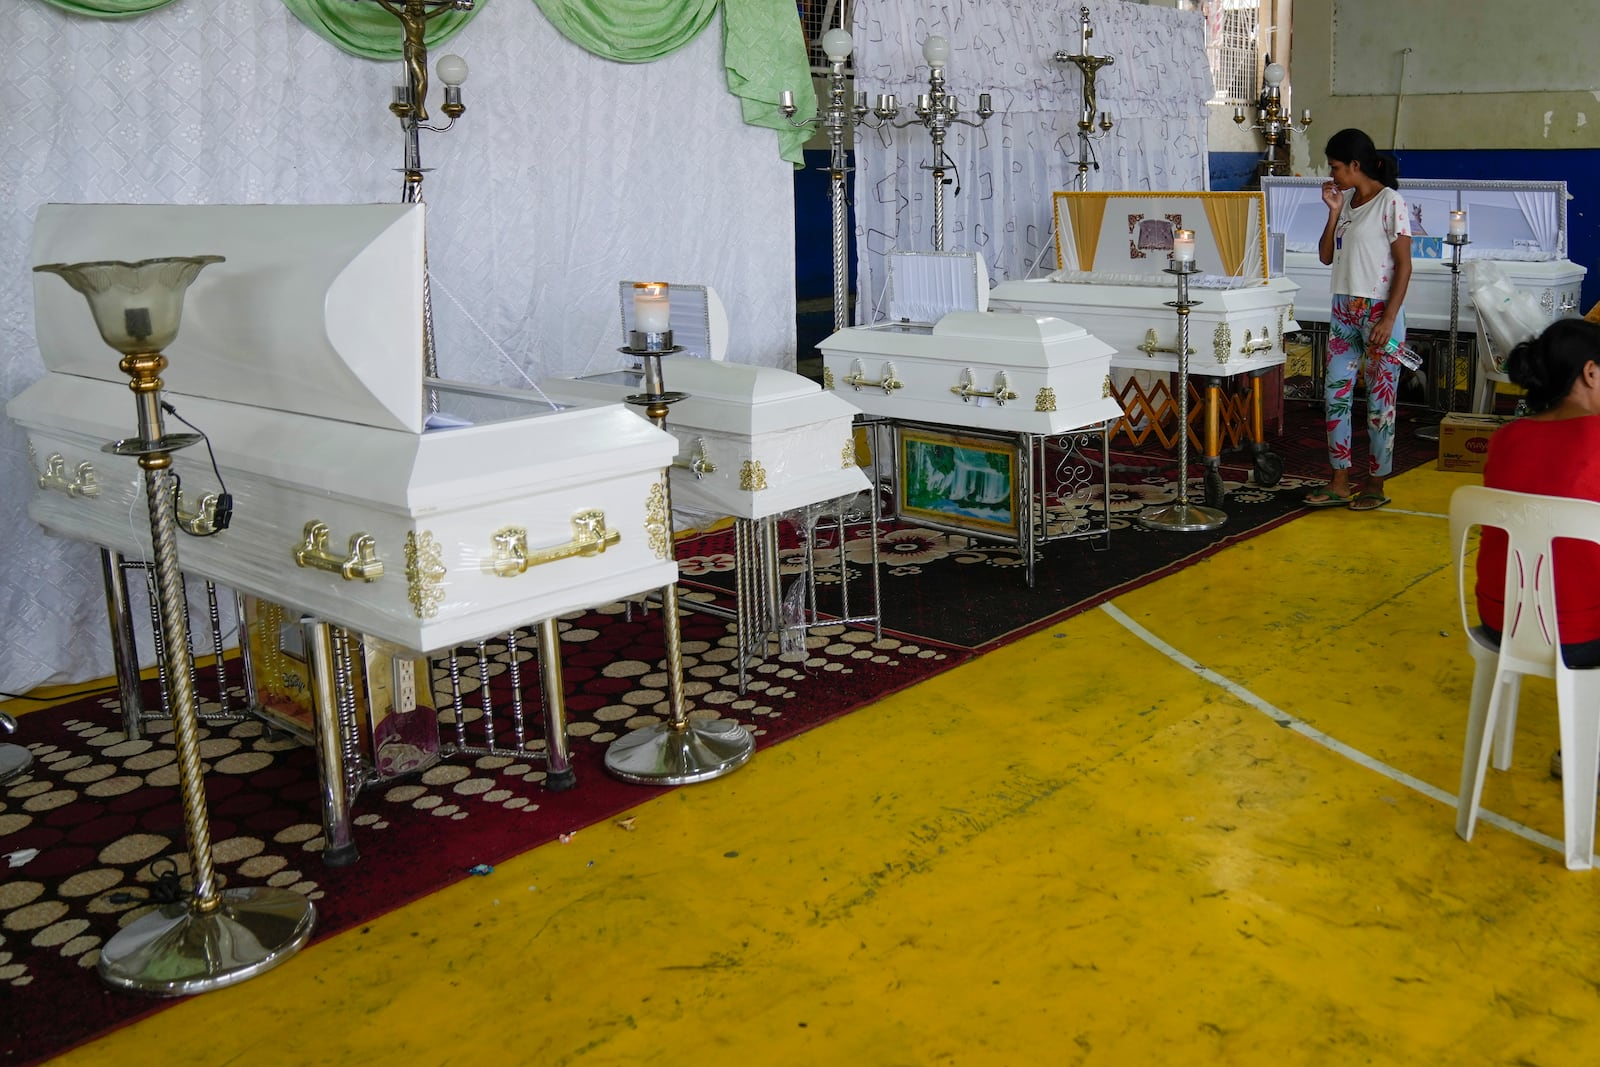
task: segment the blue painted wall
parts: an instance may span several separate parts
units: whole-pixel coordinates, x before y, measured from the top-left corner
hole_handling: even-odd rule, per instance
[[[1426,150],[1404,149],[1397,152],[1403,187],[1404,178],[1566,181],[1571,199],[1567,204],[1568,258],[1587,269],[1578,310],[1585,312],[1600,300],[1600,149],[1520,150]],[[1238,190],[1250,180],[1258,154],[1246,152],[1214,152],[1209,157],[1213,190]]]
[[[832,213],[828,149],[809,150],[805,151],[805,169],[794,172],[794,206],[796,237],[796,299],[801,301],[832,296],[833,287],[832,254]],[[852,236],[847,254],[850,292],[854,292],[856,268]],[[853,202],[849,202],[847,232],[853,235],[855,224]],[[854,191],[854,174],[847,176],[847,190]],[[847,154],[847,165],[853,166],[853,155]]]

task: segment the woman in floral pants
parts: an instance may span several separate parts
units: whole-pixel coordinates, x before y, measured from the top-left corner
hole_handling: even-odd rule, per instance
[[[1390,502],[1382,487],[1392,468],[1400,362],[1384,350],[1389,341],[1404,342],[1405,328],[1402,306],[1411,275],[1410,236],[1407,207],[1397,191],[1398,168],[1393,159],[1378,154],[1368,134],[1348,128],[1331,137],[1325,150],[1332,179],[1321,192],[1330,214],[1318,246],[1321,262],[1331,265],[1333,302],[1325,369],[1326,428],[1332,473],[1329,484],[1306,495],[1304,502],[1308,507],[1347,507],[1359,511],[1374,510]],[[1358,490],[1350,482],[1353,395],[1358,370],[1366,382],[1370,464],[1365,485]]]

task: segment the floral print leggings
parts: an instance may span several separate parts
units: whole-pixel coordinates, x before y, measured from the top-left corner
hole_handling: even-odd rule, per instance
[[[1348,295],[1334,295],[1325,367],[1326,429],[1330,462],[1334,470],[1350,469],[1352,462],[1352,408],[1355,380],[1364,360],[1370,457],[1369,473],[1376,478],[1388,477],[1392,469],[1396,423],[1396,402],[1400,362],[1380,351],[1368,351],[1371,328],[1383,316],[1387,302]],[[1405,337],[1404,311],[1397,313],[1392,338],[1403,343]]]

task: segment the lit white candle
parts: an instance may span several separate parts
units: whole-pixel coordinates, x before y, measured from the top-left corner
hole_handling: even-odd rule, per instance
[[[1464,236],[1466,232],[1466,212],[1462,210],[1450,210],[1448,233],[1452,236]]]
[[[644,333],[661,333],[670,329],[670,307],[668,282],[636,282],[634,286],[634,330]]]
[[[1194,231],[1185,229],[1178,229],[1174,239],[1172,257],[1175,264],[1192,264],[1195,257],[1195,248]]]

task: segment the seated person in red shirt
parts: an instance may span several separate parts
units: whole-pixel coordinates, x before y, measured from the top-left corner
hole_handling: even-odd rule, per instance
[[[1532,414],[1505,425],[1491,437],[1483,481],[1489,487],[1542,495],[1600,500],[1600,340],[1600,326],[1577,318],[1554,321],[1540,336],[1517,345],[1506,359],[1506,374],[1527,392],[1526,402]],[[1588,542],[1558,541],[1555,548],[1556,599],[1563,657],[1569,667],[1600,667],[1600,546]],[[1501,530],[1484,526],[1477,563],[1476,597],[1484,634],[1497,643],[1503,626],[1506,537]],[[1559,776],[1559,751],[1551,768]]]

